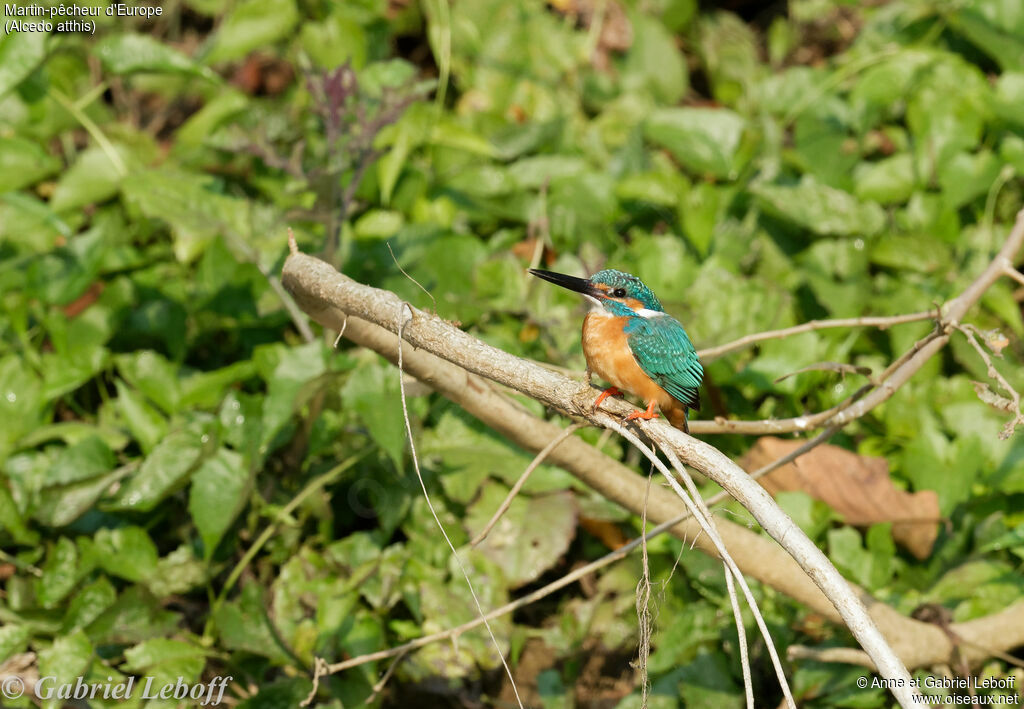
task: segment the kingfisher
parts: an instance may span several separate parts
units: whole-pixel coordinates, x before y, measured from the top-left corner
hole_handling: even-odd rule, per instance
[[[703,369],[695,349],[682,324],[666,312],[652,290],[638,278],[628,273],[612,269],[603,270],[586,279],[538,269],[529,269],[531,274],[562,287],[580,293],[591,302],[592,308],[583,321],[582,344],[587,364],[587,380],[594,373],[612,385],[600,394],[593,404],[595,409],[609,396],[616,396],[625,391],[643,399],[647,406],[645,411],[635,411],[626,418],[650,420],[659,416],[654,410],[656,404],[674,427],[688,433],[687,410],[700,408],[699,388],[703,378]]]

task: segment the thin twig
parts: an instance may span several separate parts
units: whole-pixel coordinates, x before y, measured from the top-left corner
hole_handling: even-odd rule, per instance
[[[791,327],[748,335],[719,346],[698,350],[697,355],[704,362],[712,361],[734,351],[739,350],[766,340],[780,339],[811,331],[832,328],[875,327],[883,330],[895,325],[931,319],[936,315],[932,310],[908,314],[891,316],[869,316],[853,318],[822,320],[814,320]]]
[[[855,648],[836,647],[824,648],[815,648],[799,645],[794,645],[787,648],[787,659],[792,660],[802,659],[820,662],[828,662],[858,665],[874,669],[874,665],[867,653]]]
[[[1024,273],[1022,273],[1011,266],[1007,265],[1004,272],[1007,276],[1021,284],[1024,285]]]
[[[833,435],[842,428],[838,426],[830,426],[813,438],[809,440],[794,450],[751,473],[750,477],[755,480],[760,478],[803,455],[819,445],[827,441]],[[707,501],[707,504],[713,504],[714,497]]]
[[[751,672],[748,653],[748,647],[742,615],[731,570],[723,562],[723,569],[731,605],[733,610],[739,644],[741,667],[746,697],[747,709],[754,709],[754,703]]]
[[[433,305],[432,310],[433,314],[437,316],[437,305],[436,300],[432,294],[400,265],[391,247],[390,240],[386,244],[393,261],[395,265],[405,277],[421,289],[431,300]]]
[[[365,705],[369,706],[373,704],[377,697],[390,679],[398,666],[403,660],[407,653],[403,653],[396,657],[392,663],[388,667],[385,673],[378,682],[374,684],[371,694],[365,699]]]
[[[974,326],[967,324],[958,324],[957,329],[963,333],[986,365],[988,376],[996,381],[1003,390],[1010,396],[1010,400],[1000,399],[1009,405],[1005,407],[1014,417],[1008,421],[999,435],[1000,439],[1005,440],[1011,437],[1018,425],[1024,425],[1024,415],[1021,410],[1021,396],[1016,390],[1002,375],[995,367],[990,357],[975,337],[977,331]],[[991,389],[987,394],[992,395]],[[984,389],[978,392],[983,393]],[[976,390],[980,389],[976,385]]]
[[[27,572],[37,577],[41,577],[45,574],[42,570],[30,563],[25,562],[12,555],[0,549],[0,561],[11,564],[23,572]]]
[[[304,701],[300,703],[300,707],[305,707],[310,705],[318,692],[320,679],[323,676],[330,674],[328,666],[325,660],[320,657],[314,657],[314,673],[312,679],[312,686],[310,691]]]
[[[565,429],[536,455],[510,490],[489,521],[469,544],[474,547],[478,546],[486,537],[494,526],[508,509],[516,496],[534,471],[547,457],[553,450],[577,430],[586,425],[578,422],[572,424]]]
[[[413,318],[413,310],[409,304],[402,301],[400,305],[399,321],[397,334],[398,342],[398,367],[400,390],[404,421],[415,471],[427,505],[433,517],[461,571],[477,609],[510,681],[519,709],[524,709],[513,675],[498,641],[487,619],[463,560],[455,548],[434,507],[421,472],[409,415],[406,395],[403,362],[402,332],[406,323],[405,310],[409,310],[409,319]]]
[[[644,532],[647,526],[647,510],[651,485],[654,471],[652,466],[648,473],[646,482],[644,504],[641,516],[641,552],[642,570],[641,577],[637,584],[635,603],[637,613],[639,634],[638,651],[638,657],[635,666],[640,670],[641,690],[641,709],[647,709],[650,688],[648,668],[652,627],[652,617],[650,609],[651,590],[650,571],[647,540]]]

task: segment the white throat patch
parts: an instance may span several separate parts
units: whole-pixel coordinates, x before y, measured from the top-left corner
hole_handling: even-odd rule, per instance
[[[637,316],[645,318],[648,318],[667,315],[663,311],[658,311],[642,308],[634,311]]]

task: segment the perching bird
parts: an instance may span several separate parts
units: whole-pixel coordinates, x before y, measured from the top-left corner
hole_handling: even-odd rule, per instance
[[[589,374],[594,373],[611,384],[594,402],[595,409],[607,396],[620,394],[622,390],[640,397],[648,404],[645,412],[632,412],[627,419],[652,419],[658,415],[653,411],[656,403],[672,425],[688,433],[687,410],[700,408],[699,391],[704,372],[694,347],[681,323],[666,313],[654,293],[638,277],[616,270],[603,270],[586,279],[530,268],[532,274],[560,286],[583,294],[593,305],[583,324],[582,343]]]

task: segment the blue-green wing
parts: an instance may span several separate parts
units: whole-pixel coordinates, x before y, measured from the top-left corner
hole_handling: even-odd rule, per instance
[[[700,406],[699,388],[703,378],[703,368],[697,357],[695,349],[682,325],[668,314],[646,318],[632,318],[625,330],[630,348],[641,369],[672,396],[691,409],[697,410]]]

